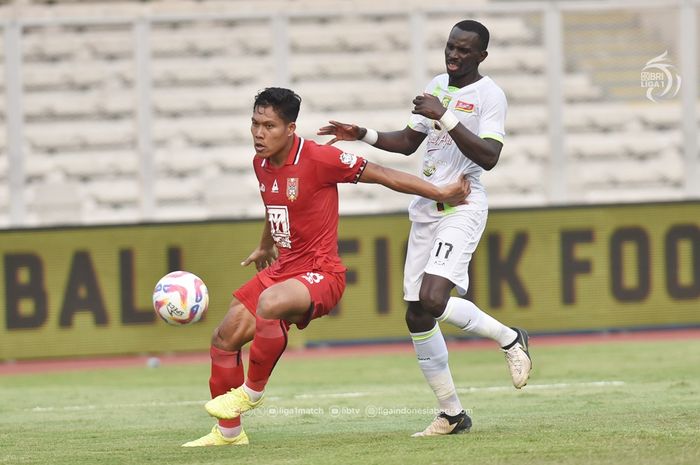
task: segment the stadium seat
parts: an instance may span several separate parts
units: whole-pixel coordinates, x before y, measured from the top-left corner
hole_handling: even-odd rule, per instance
[[[249,174],[252,167],[254,151],[251,143],[240,145],[229,145],[221,147],[214,147],[203,149],[204,156],[211,161],[211,166],[221,174]]]
[[[114,33],[108,35],[104,34],[97,35],[88,33],[89,39],[86,43],[85,48],[91,57],[99,61],[129,60],[133,58],[135,45],[132,32],[129,30],[125,30]]]
[[[360,52],[349,54],[325,53],[303,54],[296,55],[290,64],[291,79],[295,82],[307,80],[316,80],[323,77],[334,79],[361,78],[384,78],[399,77],[408,71],[407,56],[400,53],[388,55],[384,53],[370,52]]]
[[[204,86],[218,85],[232,83],[243,83],[249,75],[246,71],[237,70],[238,65],[234,60],[226,59],[203,59],[188,58],[184,59],[154,60],[152,64],[154,86],[159,87]]]
[[[259,188],[254,175],[250,172],[246,174],[236,175],[229,174],[206,179],[204,193],[204,205],[208,213],[208,218],[237,217],[262,217],[264,213],[264,207],[260,198]]]
[[[60,182],[62,183],[52,183],[42,184],[34,187],[30,208],[38,217],[40,224],[48,225],[69,224],[79,224],[82,220],[82,202],[83,196],[80,188],[76,185]]]
[[[672,130],[670,131],[656,131],[652,133],[644,131],[640,133],[634,133],[620,137],[623,141],[625,147],[630,154],[636,158],[652,158],[668,149],[675,151],[676,149],[681,150],[682,142],[682,133],[678,130]]]
[[[93,201],[99,205],[115,209],[129,207],[139,207],[141,189],[138,178],[128,177],[119,177],[115,176],[111,179],[102,179],[98,181],[87,182],[84,184],[86,192]]]
[[[158,176],[153,184],[156,200],[159,205],[177,205],[181,203],[184,205],[196,205],[199,201],[202,194],[203,186],[199,179],[191,179],[180,177]]]
[[[28,183],[48,181],[50,175],[54,174],[56,170],[56,161],[54,156],[37,153],[32,153],[27,150],[24,154],[24,169],[26,178]]]
[[[624,142],[617,134],[595,133],[585,133],[581,134],[571,134],[566,139],[567,146],[569,155],[575,158],[588,159],[601,158],[614,159],[623,157],[626,152]]]
[[[56,120],[95,117],[99,112],[98,106],[100,102],[99,95],[94,92],[76,92],[74,93],[53,91],[55,92],[36,92],[27,94],[24,98],[24,104],[25,114],[28,119],[41,120],[45,120],[49,119]]]
[[[339,21],[297,24],[292,23],[289,28],[291,51],[298,53],[313,53],[325,52],[329,53],[348,52],[388,51],[393,50],[395,45],[408,46],[410,34],[404,23],[387,20],[373,24],[369,22]]]
[[[72,61],[53,64],[41,63],[33,63],[25,64],[23,68],[23,79],[25,87],[28,91],[47,90],[47,91],[73,89],[82,91],[86,89],[105,88],[109,86],[114,87],[114,83],[123,86],[129,84],[133,81],[133,63],[129,61],[101,62],[78,61]]]
[[[92,224],[124,224],[135,223],[143,220],[142,213],[140,207],[134,203],[126,205],[106,205],[97,203],[93,206],[88,206],[84,208],[84,214],[85,222]]]
[[[194,149],[184,150],[174,150],[158,149],[155,153],[155,167],[159,183],[161,178],[177,178],[185,181],[198,178],[215,163],[214,157],[206,150],[198,150]]]
[[[659,103],[657,104],[649,104],[645,110],[646,111],[638,111],[638,116],[641,121],[651,129],[656,130],[660,130],[678,127],[681,120],[681,106],[667,103]],[[700,109],[700,104],[698,106]]]
[[[545,132],[540,134],[534,134],[506,136],[503,147],[501,157],[515,157],[524,155],[535,161],[543,161],[549,158],[551,152],[548,139]]]
[[[495,80],[504,90],[508,98],[509,102],[517,103],[544,102],[546,98],[547,86],[546,79],[542,76],[525,79],[521,76],[517,75],[504,75],[502,76],[497,76]],[[602,91],[592,83],[589,77],[584,74],[577,73],[575,74],[567,74],[563,85],[565,98],[571,102],[577,102],[597,99],[601,97]]]
[[[513,105],[508,108],[506,123],[506,130],[510,141],[510,135],[522,134],[543,133],[547,131],[548,121],[548,112],[546,106],[542,105]]]
[[[28,62],[57,62],[69,60],[77,56],[84,43],[81,38],[60,32],[58,33],[54,28],[46,27],[34,34],[30,30],[23,38],[23,51],[24,59]]]
[[[545,170],[542,164],[533,163],[523,156],[514,156],[506,159],[499,163],[493,175],[484,173],[482,175],[488,190],[492,186],[496,188],[499,186],[507,187],[510,192],[529,192],[538,189],[545,177]]]
[[[116,175],[127,175],[138,179],[140,168],[139,159],[133,150],[116,151],[105,150],[101,151],[91,151],[67,152],[53,155],[53,168],[63,173],[67,179],[74,179],[83,182],[105,178],[110,178]]]
[[[159,119],[154,124],[154,137],[156,141],[166,141],[174,136],[182,136],[191,146],[204,147],[220,145],[229,145],[250,141],[250,116],[244,117],[210,117],[205,116],[171,119]]]

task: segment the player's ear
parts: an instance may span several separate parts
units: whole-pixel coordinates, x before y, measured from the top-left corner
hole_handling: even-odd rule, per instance
[[[288,126],[287,131],[288,136],[292,136],[295,133],[296,129],[296,123],[294,122],[290,122]]]
[[[480,52],[480,54],[479,63],[483,62],[486,58],[488,55],[488,51],[484,50]]]

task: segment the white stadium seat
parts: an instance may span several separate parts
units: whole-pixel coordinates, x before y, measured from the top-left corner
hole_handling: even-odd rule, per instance
[[[62,183],[51,183],[37,186],[33,189],[33,200],[30,207],[40,220],[41,224],[51,225],[66,224],[74,224],[82,222],[82,202],[83,196],[80,187],[72,184]]]

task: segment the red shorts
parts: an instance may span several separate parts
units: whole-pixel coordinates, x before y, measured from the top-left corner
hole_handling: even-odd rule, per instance
[[[300,329],[304,329],[311,320],[327,315],[337,304],[342,296],[345,288],[345,272],[307,272],[295,276],[282,278],[273,281],[270,285],[266,286],[257,274],[232,294],[255,316],[259,297],[263,291],[273,284],[291,279],[295,279],[305,285],[309,291],[312,303],[304,319],[295,325]],[[286,321],[287,329],[293,324]]]

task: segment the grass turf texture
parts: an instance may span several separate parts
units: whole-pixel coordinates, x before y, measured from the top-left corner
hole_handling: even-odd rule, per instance
[[[450,364],[465,408],[469,409],[475,425],[469,434],[435,438],[409,438],[411,433],[423,429],[431,420],[434,401],[412,354],[281,360],[271,381],[265,406],[243,420],[252,445],[246,447],[180,448],[182,443],[207,433],[214,423],[202,407],[208,396],[208,365],[174,365],[61,373],[0,377],[0,463],[5,464],[128,464],[227,464],[236,463],[259,464],[432,464],[461,463],[496,464],[700,464],[700,341],[691,340],[538,347],[536,338],[531,347],[536,367],[529,385],[520,392],[511,387],[502,355],[495,349],[452,352]]]

